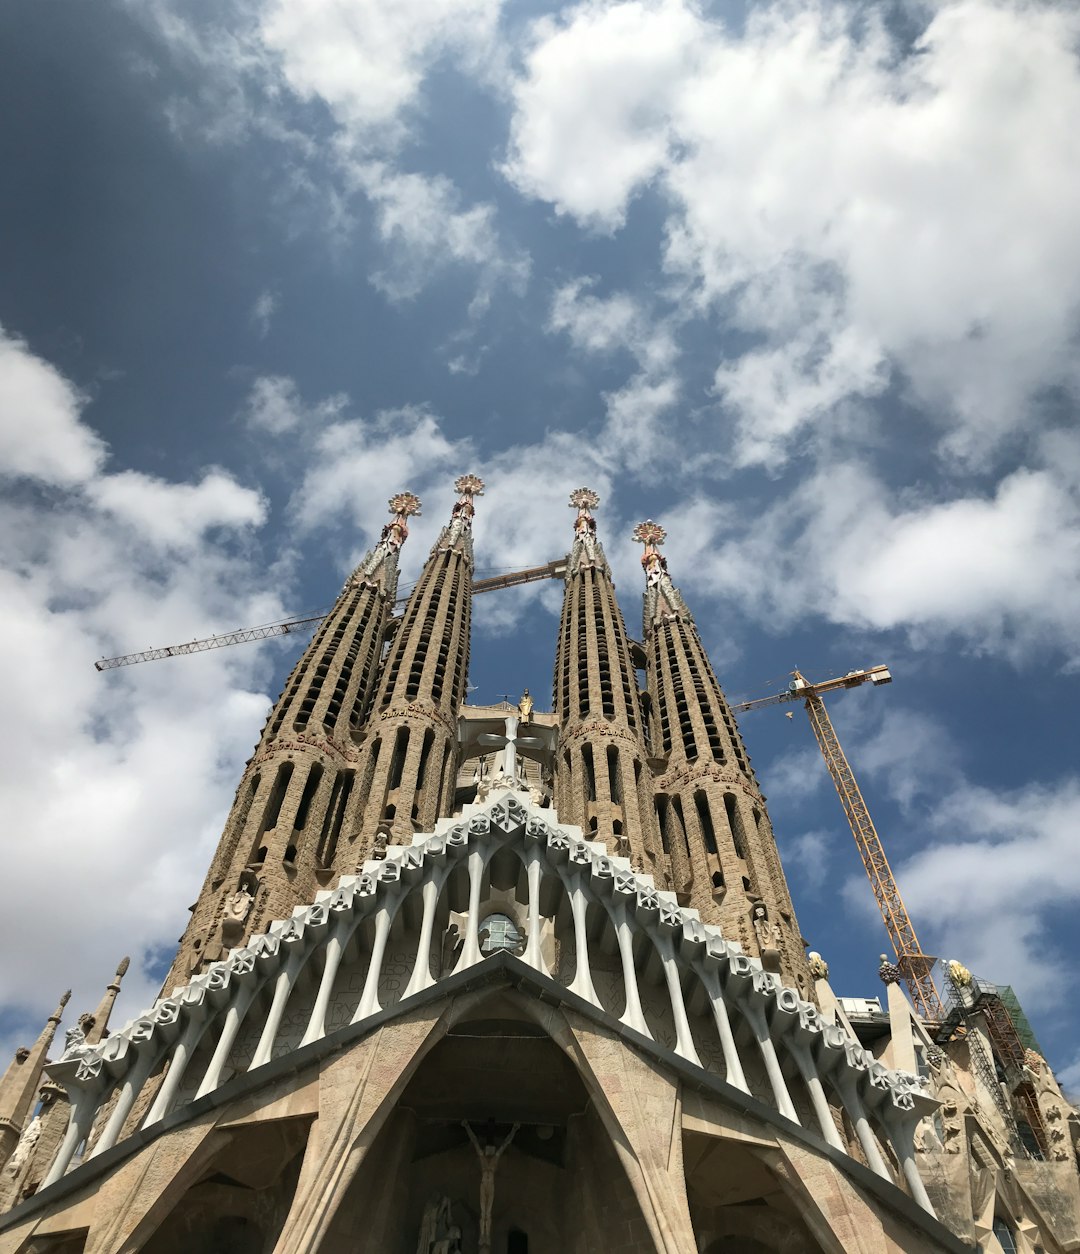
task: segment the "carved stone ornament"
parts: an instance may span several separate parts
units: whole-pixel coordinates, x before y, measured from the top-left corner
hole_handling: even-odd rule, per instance
[[[829,969],[828,965],[819,953],[815,951],[811,951],[808,955],[808,962],[810,973],[815,980],[820,979],[827,979],[829,974]]]
[[[884,984],[889,985],[899,983],[903,976],[902,970],[898,964],[889,961],[887,955],[880,954],[879,977]]]

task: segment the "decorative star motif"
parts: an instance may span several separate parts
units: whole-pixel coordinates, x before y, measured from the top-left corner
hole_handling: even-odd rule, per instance
[[[483,495],[485,486],[483,480],[471,473],[458,477],[454,484],[455,490],[461,495],[479,496]]]
[[[571,493],[569,500],[570,507],[580,510],[590,510],[599,505],[600,499],[597,493],[591,489],[583,487],[575,490]]]
[[[390,511],[396,516],[420,516],[421,510],[421,501],[417,495],[407,490],[396,494],[390,498],[388,503]]]
[[[650,545],[656,547],[662,545],[666,539],[667,534],[664,528],[649,518],[636,527],[632,533],[632,538],[646,546]]]

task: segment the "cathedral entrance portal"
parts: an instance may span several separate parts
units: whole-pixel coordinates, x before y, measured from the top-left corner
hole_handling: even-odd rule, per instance
[[[640,1241],[646,1230],[629,1183],[576,1068],[548,1035],[503,995],[484,1006],[482,1015],[456,1025],[421,1064],[369,1152],[322,1245],[319,1254],[355,1254],[359,1250],[401,1254],[583,1254],[602,1249],[613,1254],[644,1254],[653,1247]]]

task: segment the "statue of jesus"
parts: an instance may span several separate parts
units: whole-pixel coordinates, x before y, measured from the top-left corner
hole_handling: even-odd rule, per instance
[[[492,1218],[494,1199],[494,1188],[495,1174],[499,1160],[508,1147],[521,1124],[516,1123],[497,1150],[494,1145],[481,1145],[468,1122],[462,1120],[462,1125],[465,1129],[479,1157],[481,1173],[478,1254],[491,1254],[492,1246]]]

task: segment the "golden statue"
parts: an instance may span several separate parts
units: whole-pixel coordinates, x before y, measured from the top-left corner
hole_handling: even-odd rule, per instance
[[[525,688],[522,696],[518,704],[518,712],[521,723],[526,723],[530,721],[534,706],[534,704],[529,692],[528,688]]]

